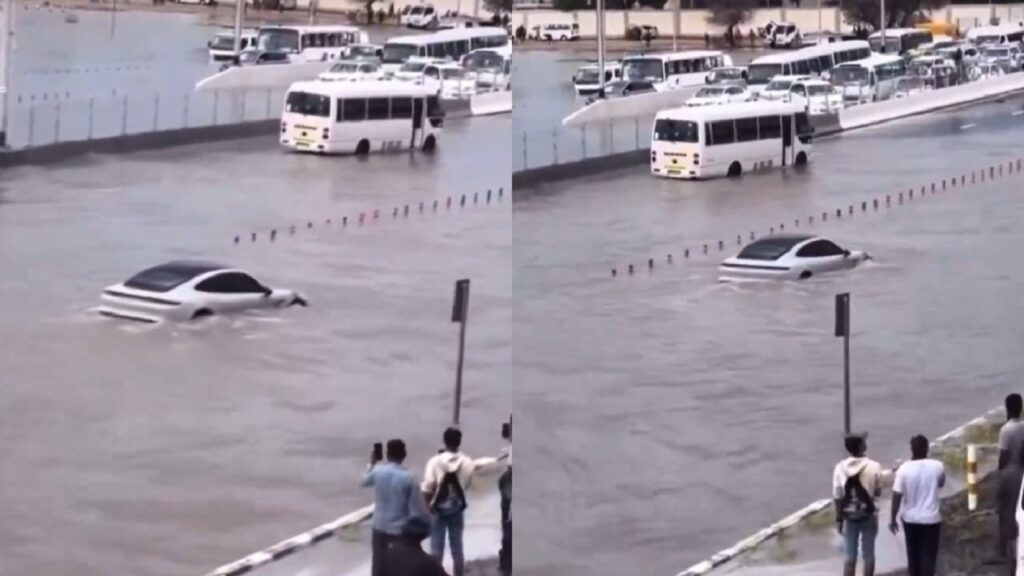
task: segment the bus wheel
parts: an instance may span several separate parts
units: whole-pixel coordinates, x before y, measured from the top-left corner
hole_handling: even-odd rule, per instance
[[[367,155],[370,151],[370,145],[369,141],[364,139],[360,141],[357,145],[355,152],[356,155]]]
[[[805,152],[799,152],[795,159],[795,166],[803,166],[807,164],[808,160],[807,156]]]
[[[740,162],[733,162],[730,166],[727,173],[727,177],[739,177],[742,173],[742,168]]]
[[[436,148],[436,139],[434,135],[430,135],[426,137],[421,149],[425,152],[433,152]]]

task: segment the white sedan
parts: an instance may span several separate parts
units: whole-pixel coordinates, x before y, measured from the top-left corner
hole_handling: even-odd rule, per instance
[[[740,102],[745,102],[751,99],[751,93],[741,86],[719,85],[702,87],[695,95],[686,101],[686,105],[690,107],[698,107]]]
[[[342,61],[336,63],[326,72],[321,73],[318,77],[318,80],[326,82],[342,82],[375,81],[384,79],[384,74],[380,67],[377,63],[364,61]]]
[[[864,252],[845,250],[829,240],[811,235],[777,234],[761,238],[744,247],[739,254],[724,261],[719,267],[720,281],[745,280],[786,280],[807,279],[817,275],[853,268],[870,257]]]
[[[107,287],[102,294],[102,304],[98,310],[103,316],[155,324],[162,320],[183,321],[253,309],[280,308],[296,305],[306,307],[307,301],[293,290],[273,289],[265,286],[243,271],[204,261],[174,261],[142,271],[122,283]]]
[[[439,58],[421,57],[415,56],[409,58],[394,74],[395,79],[403,81],[410,81],[419,84],[423,84],[424,75],[428,66],[442,64],[448,61]]]

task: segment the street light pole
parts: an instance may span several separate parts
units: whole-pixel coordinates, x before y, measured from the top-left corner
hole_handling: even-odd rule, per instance
[[[673,50],[674,52],[678,51],[678,38],[680,34],[681,14],[681,6],[682,0],[675,0],[673,20]]]
[[[468,317],[468,308],[470,289],[470,279],[461,279],[456,282],[453,305],[452,322],[460,323],[460,328],[458,354],[453,413],[453,423],[456,427],[460,424],[462,391],[462,382],[466,328]]]
[[[887,19],[886,17],[885,0],[880,0],[880,12],[881,10],[880,19],[881,19],[880,38],[881,45],[880,46],[880,52],[885,54],[886,50],[886,23]]]
[[[10,83],[14,37],[14,0],[0,0],[0,149],[7,147],[7,138],[9,118],[9,102],[11,91]]]
[[[244,13],[247,0],[235,0],[234,35],[234,42],[233,49],[235,54],[239,56],[241,52],[242,32],[244,17]]]
[[[836,294],[835,303],[836,313],[835,336],[844,338],[844,434],[849,435],[851,431],[851,403],[850,380],[850,294],[846,293]]]
[[[604,14],[605,4],[604,0],[596,0],[597,4],[596,19],[597,26],[598,54],[599,82],[598,98],[604,98],[606,89],[605,74],[605,35]]]

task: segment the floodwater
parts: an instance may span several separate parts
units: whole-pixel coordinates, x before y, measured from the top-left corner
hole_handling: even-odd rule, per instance
[[[542,187],[516,203],[514,265],[518,490],[530,496],[517,501],[517,574],[574,576],[673,575],[813,500],[828,496],[831,466],[842,456],[842,343],[833,336],[834,294],[852,293],[853,428],[871,432],[869,453],[885,463],[906,455],[908,439],[917,432],[934,437],[984,412],[1021,385],[1024,303],[1016,296],[1024,277],[1018,253],[1024,239],[1021,173],[944,192],[898,204],[898,192],[1021,156],[1024,101],[1018,97],[1004,102],[917,118],[820,142],[808,170],[757,174],[738,179],[691,183],[653,179],[645,166]],[[815,214],[815,231],[853,249],[865,249],[877,259],[856,271],[801,283],[732,285],[716,283],[717,263],[736,249],[736,235],[761,234]],[[882,208],[861,213],[860,202],[881,199]],[[628,263],[641,271],[632,277],[621,273]],[[893,208],[885,209],[884,195],[891,193]],[[656,260],[654,272],[646,271],[648,257]],[[705,241],[713,254],[698,254]],[[822,226],[821,212],[834,216]]]
[[[327,158],[286,153],[271,137],[116,156],[90,157],[56,165],[10,169],[0,174],[0,366],[4,387],[0,400],[0,574],[177,576],[202,573],[367,504],[372,496],[356,487],[373,442],[402,436],[410,446],[410,466],[417,472],[439,445],[441,432],[451,419],[458,327],[450,321],[453,284],[462,277],[473,281],[467,335],[463,419],[466,451],[473,455],[495,455],[504,446],[499,427],[512,411],[509,383],[511,301],[508,117],[449,121],[435,156],[406,154]],[[101,319],[93,311],[101,289],[148,266],[182,257],[205,257],[245,268],[272,286],[291,287],[309,296],[310,308],[218,318],[200,324],[141,327]],[[270,229],[280,231],[275,243],[267,242]]]

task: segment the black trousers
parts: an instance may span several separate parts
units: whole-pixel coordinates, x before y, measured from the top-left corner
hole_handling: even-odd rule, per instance
[[[394,537],[392,535],[376,530],[372,530],[372,551],[371,576],[384,576],[386,573],[384,563],[385,565],[386,552],[389,545]]]
[[[904,522],[903,524],[907,551],[909,576],[935,576],[940,537],[941,523],[933,524],[915,524]]]

